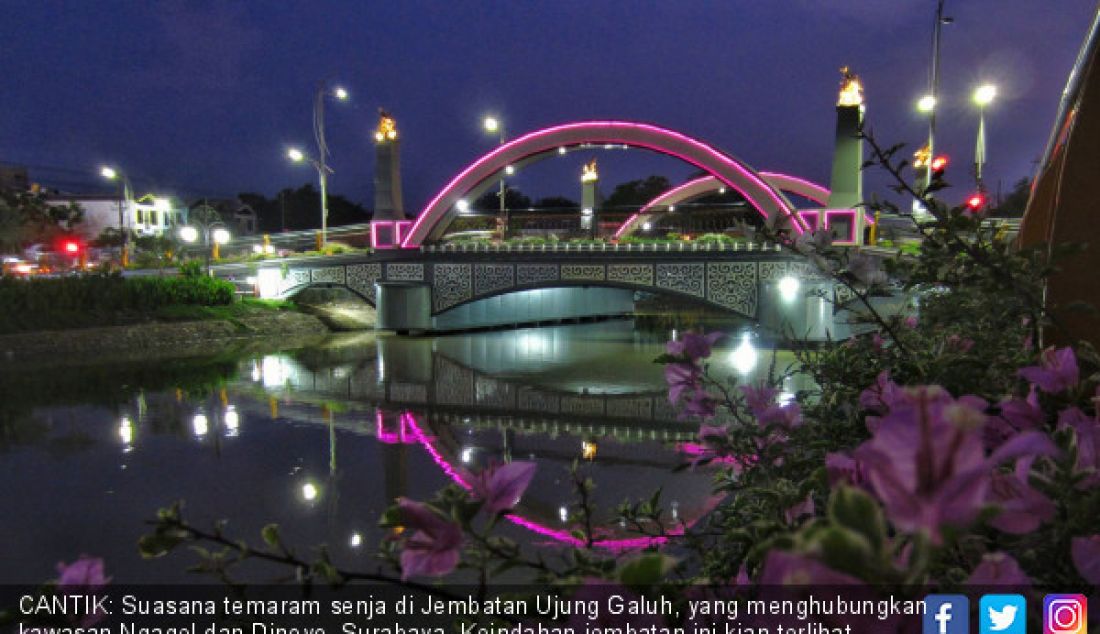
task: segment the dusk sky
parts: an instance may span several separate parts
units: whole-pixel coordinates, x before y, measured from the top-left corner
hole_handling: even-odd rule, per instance
[[[503,119],[510,137],[551,124],[599,117],[649,121],[704,139],[760,169],[784,171],[828,183],[840,66],[849,65],[865,80],[868,125],[883,142],[922,143],[927,125],[912,105],[926,90],[935,0],[730,0],[726,2],[578,2],[373,2],[357,1],[259,2],[16,2],[5,0],[0,28],[4,65],[0,77],[0,161],[30,165],[32,179],[110,191],[96,181],[97,166],[110,162],[129,173],[138,191],[174,192],[185,197],[259,191],[268,194],[316,179],[312,169],[287,163],[284,150],[293,143],[311,149],[310,104],[317,80],[328,77],[350,90],[352,103],[328,105],[327,129],[333,154],[331,191],[372,205],[373,130],[379,105],[394,113],[401,134],[406,208],[413,214],[460,169],[496,143],[481,130],[480,119],[489,112]],[[999,85],[999,99],[988,109],[988,181],[993,189],[1030,175],[1049,135],[1062,88],[1093,13],[1097,0],[948,0],[943,44],[939,146],[953,161],[948,177],[961,198],[969,188],[977,114],[969,94],[982,81]],[[605,194],[618,182],[661,172],[676,182],[695,170],[674,160],[636,151],[593,154],[600,159]],[[579,166],[589,155],[578,153],[532,166],[516,182],[528,194],[579,197]]]

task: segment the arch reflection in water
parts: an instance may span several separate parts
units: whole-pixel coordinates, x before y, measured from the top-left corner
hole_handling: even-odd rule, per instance
[[[675,504],[676,516],[689,524],[706,511],[709,474],[695,473],[699,485],[674,484],[682,474],[671,475],[671,468],[685,459],[682,448],[694,439],[698,425],[680,420],[668,401],[662,368],[651,361],[663,350],[669,331],[667,325],[656,332],[638,330],[630,321],[599,324],[430,338],[361,337],[354,345],[266,358],[257,365],[278,373],[275,382],[265,375],[246,385],[277,385],[263,390],[259,404],[273,397],[281,402],[282,421],[326,426],[328,434],[373,435],[380,444],[383,482],[375,488],[387,501],[402,495],[425,499],[424,482],[440,476],[467,488],[467,473],[514,455],[539,462],[538,486],[532,486],[512,524],[541,538],[560,543],[576,543],[568,525],[562,526],[560,508],[569,509],[572,493],[565,474],[573,459],[587,457],[607,510],[627,498],[639,499],[661,485]],[[755,339],[747,332],[724,341],[713,355],[730,361],[715,368],[751,381],[761,372]],[[615,531],[601,536],[604,548],[635,548],[653,542]],[[361,491],[336,483],[343,493],[332,492],[327,507],[339,499],[344,506]],[[338,466],[359,469],[362,453],[344,449]],[[415,468],[417,456],[431,460],[431,474]],[[751,351],[752,363],[734,364],[733,357]],[[323,404],[336,408],[331,420],[319,413]],[[799,387],[798,377],[782,391],[793,394]],[[339,441],[341,447],[354,447],[355,441]],[[347,545],[349,531],[339,539]],[[251,364],[243,374],[250,378]]]

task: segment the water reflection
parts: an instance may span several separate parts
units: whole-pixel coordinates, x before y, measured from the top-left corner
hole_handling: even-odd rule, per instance
[[[466,474],[498,460],[533,459],[540,468],[513,521],[512,535],[528,545],[572,541],[570,464],[579,458],[597,485],[595,500],[604,510],[600,520],[608,524],[609,510],[627,497],[639,498],[662,486],[673,519],[688,526],[711,508],[709,473],[672,473],[695,435],[696,425],[680,420],[667,401],[661,366],[652,363],[669,336],[669,329],[646,330],[624,322],[419,339],[359,335],[323,345],[243,359],[230,365],[219,383],[203,372],[194,385],[173,374],[172,383],[150,386],[104,406],[78,391],[72,408],[38,407],[30,419],[52,421],[20,451],[0,459],[0,474],[10,485],[0,500],[11,512],[0,519],[0,532],[16,537],[18,558],[0,580],[23,580],[23,571],[40,569],[46,579],[54,562],[85,552],[107,556],[118,580],[174,580],[184,566],[141,562],[131,546],[153,510],[182,497],[200,519],[228,518],[234,534],[253,539],[268,521],[283,524],[288,541],[331,544],[335,555],[369,551],[381,536],[374,527],[379,513],[399,495],[424,500],[447,482],[466,487]],[[769,364],[755,361],[769,352],[748,331],[715,350],[716,358],[736,359],[746,344],[753,350],[752,368],[731,360],[728,371],[756,380]],[[46,449],[54,438],[81,430],[92,438],[81,456],[58,461]],[[626,548],[646,543],[616,525],[601,530],[600,541],[607,547]],[[89,530],[79,536],[64,530],[69,513],[78,513]],[[783,384],[783,399],[808,386],[791,376]],[[29,495],[38,483],[48,483],[41,494]]]

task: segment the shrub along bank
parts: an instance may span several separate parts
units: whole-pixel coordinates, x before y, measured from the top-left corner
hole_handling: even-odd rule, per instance
[[[234,304],[235,288],[231,283],[199,274],[188,268],[181,276],[125,278],[117,274],[100,274],[58,278],[19,279],[13,278],[0,278],[0,333],[127,324],[155,321],[227,317],[250,308]],[[250,302],[256,309],[268,309],[272,306]]]

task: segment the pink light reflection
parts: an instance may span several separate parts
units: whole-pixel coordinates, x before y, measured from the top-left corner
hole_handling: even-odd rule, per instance
[[[411,412],[406,411],[402,416],[406,426],[413,436],[424,448],[430,457],[451,480],[466,490],[471,490],[471,486],[464,477],[460,469],[456,469],[435,447],[432,442],[422,430]],[[555,541],[577,547],[584,547],[585,543],[564,530],[555,529],[516,513],[505,516],[508,520],[517,525]],[[667,543],[668,538],[664,536],[654,537],[643,537],[612,539],[597,539],[593,541],[594,546],[614,551],[628,551],[642,549]],[[710,496],[704,508],[704,515],[721,501],[722,496]],[[679,526],[668,531],[669,535],[676,536],[684,534],[684,526]]]
[[[379,441],[388,444],[404,444],[408,442],[406,425],[404,414],[400,415],[398,429],[397,433],[389,432],[384,429],[384,417],[382,409],[376,409],[376,436]]]

